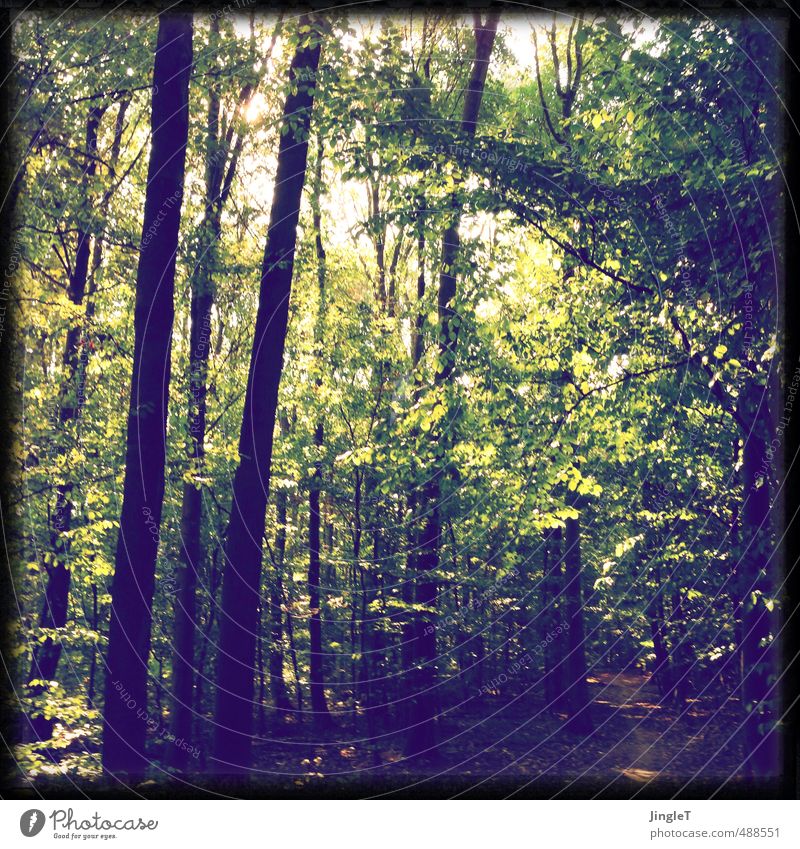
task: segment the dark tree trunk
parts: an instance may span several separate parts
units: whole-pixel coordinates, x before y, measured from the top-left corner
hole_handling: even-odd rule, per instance
[[[243,135],[232,145],[233,117],[227,134],[223,136],[220,131],[221,104],[215,80],[212,76],[207,121],[205,175],[205,208],[197,239],[195,263],[191,279],[188,429],[189,433],[189,460],[194,474],[202,474],[205,458],[207,380],[211,330],[211,315],[214,302],[214,274],[221,231],[222,210],[229,193],[240,153]],[[199,569],[205,557],[205,549],[202,541],[203,503],[201,486],[192,481],[186,481],[183,486],[181,518],[181,562],[177,572],[177,588],[175,610],[173,669],[173,733],[176,739],[191,743],[193,739],[195,644],[197,609],[196,594]],[[188,746],[176,745],[171,748],[171,765],[184,770],[189,762]],[[211,49],[216,51],[219,37],[219,20],[214,18],[211,25]],[[248,95],[251,86],[246,86],[239,98],[240,107]]]
[[[412,650],[413,666],[410,682],[413,697],[406,749],[408,755],[436,754],[437,674],[436,628],[431,613],[414,617]],[[459,228],[462,204],[454,194],[451,200],[450,224],[444,232],[438,295],[439,340],[439,368],[436,378],[436,386],[445,386],[454,370],[458,328],[454,306],[456,291],[456,266],[460,245]],[[441,525],[439,503],[441,491],[440,479],[441,469],[436,468],[424,490],[423,500],[426,517],[417,545],[419,553],[415,565],[419,576],[416,585],[416,603],[427,608],[435,608],[437,595],[437,583],[428,576],[438,568]],[[461,133],[468,138],[473,138],[476,131],[488,68],[500,14],[492,10],[483,24],[479,15],[475,16],[475,53],[469,81],[464,96],[461,125]],[[440,439],[439,444],[442,455],[445,447]]]
[[[744,502],[742,512],[742,544],[740,586],[743,608],[741,652],[743,659],[742,701],[746,714],[743,730],[748,773],[754,775],[775,775],[780,768],[774,706],[779,693],[769,691],[777,675],[777,655],[774,637],[777,627],[776,617],[769,608],[774,599],[775,591],[771,565],[770,500],[769,414],[765,388],[752,381],[745,387],[739,402],[740,414],[746,425],[743,452],[743,466]]]
[[[277,527],[275,545],[275,561],[273,565],[273,575],[270,584],[270,643],[269,666],[270,690],[276,713],[276,717],[279,721],[288,719],[292,711],[292,704],[289,698],[284,675],[283,622],[283,572],[285,559],[287,528],[287,493],[285,489],[280,489],[276,496]],[[288,420],[281,419],[281,432],[283,436],[288,431]]]
[[[212,633],[216,619],[216,612],[218,608],[218,593],[221,581],[221,571],[218,563],[220,548],[216,547],[214,551],[208,583],[209,589],[207,594],[208,602],[208,613],[200,635],[201,637],[197,660],[195,700],[196,710],[199,714],[203,713],[204,707],[204,685],[207,679],[205,671],[208,649],[212,642]]]
[[[666,623],[664,617],[663,593],[658,568],[653,571],[656,587],[649,601],[647,614],[649,618],[655,657],[653,675],[661,697],[666,697],[672,690],[672,674],[670,654],[665,638]]]
[[[97,660],[97,648],[96,643],[93,643],[91,651],[90,670],[87,691],[87,708],[92,709],[95,707],[95,698],[94,700]],[[92,583],[91,587],[92,595],[92,629],[96,634],[99,629],[98,591],[96,583]]]
[[[303,692],[300,677],[296,646],[294,637],[293,622],[291,610],[291,605],[292,599],[289,597],[287,601],[286,628],[293,673],[295,678],[297,710],[298,721],[302,721],[303,701]]]
[[[543,577],[545,604],[543,622],[543,639],[546,644],[545,651],[545,670],[544,687],[546,703],[550,711],[557,711],[563,707],[565,670],[564,669],[564,641],[559,630],[564,604],[562,565],[562,528],[555,528],[549,532],[547,545],[546,570]]]
[[[309,617],[310,663],[309,671],[311,704],[314,724],[319,728],[328,725],[330,720],[324,688],[324,657],[322,643],[322,621],[320,587],[320,496],[322,472],[321,463],[317,461],[309,492],[309,557],[308,584],[310,619]],[[314,444],[320,452],[323,445],[323,425],[320,420],[315,427]]]
[[[286,335],[297,228],[307,162],[308,137],[320,51],[319,35],[315,31],[301,36],[290,66],[290,91],[285,102],[270,223],[261,278],[261,286],[239,445],[240,462],[234,475],[231,518],[227,534],[216,688],[214,768],[221,773],[238,773],[250,769],[254,678],[255,632],[260,591],[261,559],[278,393]],[[299,24],[308,25],[308,17],[302,16]]]
[[[174,281],[188,130],[188,90],[192,64],[192,15],[160,15],[153,81],[152,110],[152,138],[136,290],[134,359],[128,420],[123,501],[115,562],[104,704],[103,765],[107,772],[141,774],[146,770],[147,686],[155,571],[164,488],[167,412],[174,303]]]
[[[324,444],[324,422],[320,417],[316,424],[313,438],[316,454],[313,474],[309,490],[309,555],[308,584],[310,617],[309,622],[309,637],[310,643],[309,664],[310,694],[314,725],[319,729],[329,726],[331,721],[325,693],[325,685],[320,584],[321,522],[320,503],[323,481],[323,469],[322,456]],[[319,195],[322,190],[322,141],[320,137],[314,171],[314,182],[311,202],[317,266],[319,304],[315,333],[316,356],[321,359],[323,351],[326,305],[326,256],[322,239]],[[317,391],[321,390],[323,380],[319,376],[316,381]]]
[[[587,678],[582,590],[582,566],[580,546],[580,519],[566,519],[565,556],[565,581],[566,623],[569,627],[567,641],[568,652],[566,667],[566,691],[565,704],[569,718],[566,729],[582,734],[589,734],[592,729]]]

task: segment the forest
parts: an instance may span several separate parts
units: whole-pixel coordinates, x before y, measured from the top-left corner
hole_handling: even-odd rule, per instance
[[[785,26],[780,16],[549,12],[515,9],[265,12],[243,2],[217,12],[27,11],[11,18],[11,130],[2,144],[11,163],[0,339],[10,359],[12,451],[3,522],[12,614],[3,649],[13,718],[2,739],[13,754],[3,779],[17,789],[260,787],[301,794],[447,786],[476,793],[493,786],[581,788],[630,795],[702,781],[722,788],[781,775],[783,691],[781,644],[785,619],[782,463],[800,371],[784,364],[782,90]]]

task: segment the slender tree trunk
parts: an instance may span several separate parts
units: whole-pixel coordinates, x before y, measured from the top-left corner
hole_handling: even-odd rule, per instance
[[[221,216],[232,182],[241,148],[241,133],[231,151],[232,136],[236,115],[232,116],[228,133],[223,137],[220,131],[221,106],[216,80],[212,76],[207,119],[205,173],[205,208],[197,239],[195,263],[191,279],[188,428],[189,432],[189,460],[194,474],[202,475],[205,459],[206,403],[212,308],[214,303],[214,273],[221,232]],[[173,732],[176,738],[191,743],[193,738],[195,654],[197,606],[196,598],[198,575],[205,553],[202,537],[203,509],[202,490],[198,483],[187,479],[183,485],[181,519],[181,562],[177,574],[177,594],[175,606],[173,669]],[[172,767],[183,770],[190,762],[186,746],[175,745],[170,750]],[[219,20],[214,18],[211,25],[210,49],[216,51],[219,37]],[[247,86],[240,97],[240,106],[251,88]]]
[[[232,511],[227,536],[216,688],[214,768],[221,773],[247,772],[251,763],[255,645],[263,537],[278,394],[287,326],[297,227],[307,162],[308,137],[320,51],[319,34],[313,30],[301,38],[291,63],[289,79],[291,89],[285,101],[269,230],[262,272],[260,293],[239,445],[240,461],[233,480]],[[300,16],[300,27],[309,26],[308,16]]]
[[[776,650],[774,639],[777,616],[770,610],[775,593],[771,562],[770,506],[768,440],[770,419],[765,388],[753,381],[745,387],[739,402],[740,413],[748,428],[744,438],[743,465],[744,502],[742,512],[742,566],[740,590],[743,602],[742,641],[741,649],[744,668],[742,687],[742,701],[746,714],[743,731],[748,773],[755,776],[774,775],[779,771],[778,745],[773,706],[779,697],[777,692],[769,693],[777,675]]]
[[[414,617],[412,653],[414,666],[410,682],[413,698],[406,750],[408,755],[436,754],[437,670],[436,628],[431,613]],[[450,224],[444,232],[438,298],[439,336],[439,369],[435,379],[438,388],[448,383],[454,369],[458,327],[454,306],[456,291],[456,267],[460,246],[459,228],[461,213],[461,203],[454,194],[451,201]],[[438,567],[441,524],[439,502],[441,469],[437,469],[424,489],[424,503],[427,516],[418,540],[416,603],[430,609],[436,606],[437,582],[429,577]],[[484,24],[476,14],[475,30],[475,53],[470,77],[464,97],[461,125],[461,133],[468,138],[473,138],[476,131],[487,73],[500,13],[491,11]],[[445,447],[440,439],[438,446],[443,456]]]
[[[72,501],[73,482],[69,480],[57,485],[55,510],[51,518],[51,548],[55,556],[53,564],[46,566],[47,581],[39,622],[41,628],[51,630],[64,628],[67,621],[71,575],[69,564],[73,506]],[[85,398],[84,389],[80,382],[82,348],[86,343],[82,324],[75,324],[68,331],[62,358],[67,375],[61,388],[58,421],[59,433],[66,436],[71,423],[80,418]],[[46,691],[55,677],[62,650],[61,641],[48,635],[34,650],[28,681],[30,695],[35,697]],[[91,249],[91,234],[81,222],[78,229],[76,253],[73,270],[67,285],[67,294],[74,306],[82,305],[86,293]],[[89,195],[90,183],[96,172],[98,129],[104,110],[93,106],[88,113],[85,133],[86,161],[81,177],[84,203],[83,213],[89,215]],[[51,736],[54,720],[39,714],[28,717],[34,740],[46,740]]]
[[[287,720],[292,710],[292,704],[289,698],[284,675],[283,620],[283,574],[285,559],[287,532],[287,491],[281,488],[276,494],[276,514],[277,524],[275,544],[275,561],[273,565],[273,575],[270,584],[270,646],[269,667],[270,689],[278,720]],[[281,433],[284,438],[288,435],[289,425],[288,418],[280,416]]]
[[[209,645],[211,645],[211,636],[216,619],[217,597],[221,581],[221,573],[218,562],[220,548],[216,547],[214,551],[208,583],[209,589],[207,594],[208,600],[208,613],[202,630],[197,662],[196,674],[195,703],[197,713],[202,715],[204,704],[204,686],[206,678],[205,669]]]
[[[303,692],[300,677],[296,646],[295,642],[291,609],[291,598],[289,598],[287,604],[286,627],[293,672],[295,681],[298,721],[302,721],[303,701]]]
[[[685,704],[690,692],[690,682],[689,677],[694,658],[688,639],[686,625],[685,598],[678,587],[672,593],[671,604],[670,623],[672,634],[672,650],[674,690],[673,697],[676,703],[681,706]]]
[[[562,568],[563,561],[562,548],[562,528],[555,528],[548,533],[547,569],[544,578],[546,588],[545,593],[547,601],[545,609],[543,638],[546,642],[545,655],[545,675],[544,686],[546,702],[550,710],[557,711],[564,707],[565,677],[564,658],[566,654],[564,650],[564,641],[559,629],[565,604]]]
[[[95,707],[95,698],[94,700],[97,660],[97,649],[96,642],[92,644],[89,679],[87,689],[87,708],[92,709]],[[98,592],[96,583],[92,583],[91,587],[92,597],[92,629],[96,634],[99,629]]]
[[[566,519],[565,581],[566,623],[569,627],[567,640],[568,654],[566,669],[566,690],[565,704],[569,717],[566,729],[582,734],[589,734],[592,728],[587,680],[582,590],[581,582],[582,574],[582,566],[580,544],[580,519]]]
[[[320,586],[321,520],[320,503],[323,481],[323,470],[322,455],[324,444],[324,424],[321,416],[315,425],[314,440],[316,455],[313,475],[309,490],[309,558],[308,583],[310,616],[309,623],[310,655],[309,669],[311,705],[314,724],[318,729],[326,727],[331,723],[325,693],[324,661]],[[322,369],[326,306],[326,256],[322,239],[319,196],[322,191],[322,179],[323,143],[320,137],[318,145],[311,202],[317,264],[318,290],[318,315],[314,334],[318,369]],[[320,375],[316,381],[317,393],[322,391],[322,379]]]
[[[656,588],[648,603],[648,616],[650,623],[655,659],[653,675],[662,698],[667,696],[672,691],[672,674],[669,650],[664,636],[665,632],[665,624],[663,598],[663,589],[661,585],[659,569],[655,568],[654,573]]]
[[[114,575],[104,704],[103,765],[108,772],[140,774],[146,770],[147,686],[155,571],[163,499],[167,412],[174,303],[174,281],[188,129],[188,91],[192,62],[192,15],[160,15],[153,81],[152,112],[152,139],[136,290],[134,358],[127,432],[126,469]]]
[[[410,489],[407,495],[407,511],[409,518],[409,529],[407,543],[406,571],[402,585],[402,598],[406,606],[401,627],[401,646],[400,657],[402,670],[409,679],[413,669],[415,636],[413,616],[410,610],[414,600],[414,590],[413,577],[416,571],[418,534],[416,528],[420,497],[415,489]],[[422,390],[422,380],[418,370],[423,354],[423,330],[425,318],[423,311],[423,301],[426,289],[425,262],[425,250],[426,246],[424,213],[425,201],[421,197],[417,211],[417,258],[418,270],[416,312],[411,349],[415,404]],[[411,714],[413,705],[406,701],[401,712],[403,721],[407,726],[411,724]],[[412,438],[418,438],[418,433],[416,429],[412,432]],[[403,676],[398,676],[398,683],[409,683],[403,681]]]

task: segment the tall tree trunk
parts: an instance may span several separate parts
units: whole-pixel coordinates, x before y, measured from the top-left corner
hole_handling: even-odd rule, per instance
[[[544,691],[547,705],[551,711],[559,711],[563,706],[565,672],[564,665],[564,641],[559,631],[564,605],[564,589],[562,569],[563,560],[562,549],[562,531],[560,527],[551,530],[548,534],[546,569],[543,579],[545,589],[543,594],[546,599],[545,612],[543,623],[543,638],[546,642]]]
[[[293,672],[294,676],[296,691],[297,711],[298,721],[302,721],[303,701],[303,692],[300,677],[296,646],[294,636],[292,613],[291,612],[292,598],[284,596],[286,603],[287,610],[286,619],[286,629]]]
[[[321,524],[320,503],[323,481],[324,422],[321,416],[317,420],[313,438],[316,455],[313,474],[309,490],[309,557],[308,584],[310,616],[309,621],[309,637],[310,641],[309,670],[311,705],[314,725],[322,729],[331,723],[325,693],[321,598],[320,593],[320,555],[321,547],[320,532]],[[319,197],[322,190],[323,141],[319,137],[311,202],[317,264],[318,288],[318,315],[314,334],[315,340],[315,356],[321,361],[323,353],[326,306],[326,256],[322,239]],[[321,391],[323,379],[319,375],[316,380],[317,394]],[[323,368],[320,361],[317,368]]]
[[[202,629],[197,661],[196,678],[195,704],[197,713],[202,714],[204,706],[204,685],[207,679],[205,669],[209,646],[212,644],[212,632],[214,627],[218,605],[218,593],[221,581],[221,571],[219,565],[219,554],[221,549],[218,545],[214,550],[208,582],[209,589],[207,593],[208,613]]]
[[[401,647],[400,656],[401,668],[410,677],[413,669],[415,632],[414,613],[410,613],[414,600],[414,590],[413,577],[416,571],[417,553],[417,537],[416,524],[418,520],[417,512],[420,504],[420,495],[413,487],[407,494],[406,503],[409,522],[405,576],[402,585],[402,598],[406,607],[401,625]],[[418,369],[424,350],[423,330],[425,319],[423,303],[426,289],[425,260],[426,243],[424,213],[426,200],[422,196],[418,201],[416,220],[418,230],[417,241],[417,259],[418,269],[416,311],[411,348],[414,402],[418,401],[422,388],[422,379]],[[408,727],[411,723],[411,715],[413,704],[404,701],[401,719]],[[418,429],[412,430],[412,439],[418,438]],[[398,676],[398,683],[402,685],[402,676]]]
[[[436,628],[431,613],[425,613],[414,618],[412,653],[414,666],[410,682],[413,698],[406,752],[410,756],[436,753],[436,690],[437,668]],[[439,338],[439,369],[435,379],[437,387],[445,386],[454,371],[458,329],[454,307],[456,288],[456,266],[460,245],[459,227],[461,215],[461,202],[452,195],[450,224],[444,232],[438,298]],[[429,577],[438,567],[441,526],[439,503],[441,469],[436,469],[424,490],[424,503],[427,516],[418,542],[416,603],[430,609],[436,606],[437,582]],[[475,53],[462,111],[461,132],[468,139],[475,136],[488,68],[499,19],[499,12],[491,11],[483,24],[479,15],[475,16]],[[440,439],[439,444],[441,456],[445,447]]]
[[[652,676],[655,680],[657,687],[662,698],[668,696],[672,689],[672,672],[669,651],[665,638],[666,623],[664,617],[663,594],[664,590],[661,584],[659,569],[655,567],[653,571],[656,586],[648,601],[647,614],[649,618],[655,658],[655,662]]]
[[[272,578],[269,584],[270,590],[270,643],[269,666],[270,690],[278,721],[283,721],[288,719],[292,710],[292,704],[289,697],[284,676],[283,620],[283,574],[285,559],[287,532],[287,491],[282,488],[276,494],[276,520],[275,559]],[[281,435],[285,437],[289,430],[288,417],[280,416]]]
[[[71,576],[70,563],[70,535],[73,509],[72,496],[74,482],[67,480],[56,485],[56,505],[52,515],[50,539],[54,562],[46,567],[47,581],[39,622],[41,628],[50,630],[63,629],[67,621]],[[58,425],[59,434],[68,438],[69,425],[79,419],[85,402],[85,393],[80,381],[83,371],[81,367],[82,347],[85,343],[83,323],[77,323],[68,329],[62,360],[67,373],[60,391]],[[28,681],[30,696],[35,697],[46,691],[55,677],[62,650],[61,640],[49,636],[34,649]],[[78,226],[76,254],[72,272],[67,285],[67,293],[71,303],[78,307],[83,303],[87,288],[92,237],[82,220]],[[81,175],[83,214],[89,216],[90,184],[96,173],[98,128],[104,111],[103,107],[91,107],[88,113],[85,132],[86,162]],[[48,740],[52,734],[54,720],[35,711],[28,719],[34,740]]]
[[[565,704],[569,718],[566,729],[582,734],[589,734],[592,729],[587,682],[587,668],[586,664],[582,590],[582,565],[580,545],[580,519],[566,519],[565,558],[565,579],[566,623],[569,627],[567,640],[568,652],[566,670],[566,690]]]
[[[244,136],[241,131],[233,143],[233,133],[240,109],[251,91],[250,85],[244,87],[227,133],[223,136],[220,131],[221,104],[216,79],[212,74],[206,131],[205,184],[205,207],[197,238],[196,257],[191,279],[188,428],[190,441],[188,457],[194,475],[202,475],[205,458],[206,404],[212,309],[214,302],[214,274],[221,232],[222,211],[230,191]],[[181,562],[177,572],[177,587],[175,611],[172,695],[173,731],[176,738],[191,743],[194,710],[193,685],[195,669],[196,594],[199,568],[206,554],[202,541],[203,506],[201,486],[195,482],[186,480],[183,487],[181,517]],[[189,762],[188,747],[176,745],[171,748],[171,765],[184,770]],[[210,50],[216,51],[219,37],[219,20],[214,18],[211,25]]]
[[[239,445],[240,460],[233,483],[231,518],[227,534],[216,686],[214,769],[225,774],[248,771],[251,761],[255,644],[266,505],[268,497],[273,438],[287,326],[297,227],[307,162],[309,130],[320,51],[320,35],[314,28],[299,40],[289,71],[289,90],[284,107],[273,197]],[[300,28],[310,25],[307,15],[299,18]]]
[[[96,706],[94,698],[97,662],[97,645],[93,642],[91,650],[90,668],[89,677],[87,688],[87,708],[92,709]],[[99,628],[98,590],[96,583],[91,583],[92,601],[92,630],[97,633]]]
[[[777,617],[771,611],[775,590],[771,562],[770,506],[768,440],[770,418],[765,388],[753,381],[745,387],[739,400],[739,412],[746,426],[743,450],[743,466],[744,502],[742,512],[742,565],[740,590],[743,604],[742,639],[741,651],[743,656],[744,674],[742,685],[742,701],[746,714],[743,730],[748,773],[752,775],[776,775],[779,768],[774,706],[778,693],[769,691],[777,675],[777,656],[774,638]]]
[[[679,706],[683,706],[689,697],[690,689],[690,674],[694,659],[686,628],[685,597],[679,588],[675,588],[672,593],[669,623],[671,627],[672,636],[673,686],[673,698]]]
[[[192,64],[192,16],[187,14],[160,15],[154,68],[151,123],[152,137],[136,288],[134,357],[127,431],[125,479],[113,585],[104,705],[103,764],[107,772],[141,774],[146,770],[147,686],[155,571],[163,497],[175,270],[188,133],[188,90]]]

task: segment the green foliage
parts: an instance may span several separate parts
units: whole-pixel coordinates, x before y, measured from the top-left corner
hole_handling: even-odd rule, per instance
[[[777,52],[755,22],[665,19],[652,31],[635,20],[594,19],[578,30],[585,65],[571,113],[557,125],[569,143],[557,142],[544,124],[535,73],[510,31],[502,31],[491,64],[478,136],[468,145],[456,129],[473,46],[468,31],[445,16],[329,23],[317,87],[311,157],[322,151],[322,186],[308,186],[302,209],[280,400],[267,522],[261,643],[270,652],[267,599],[281,577],[283,621],[292,617],[293,634],[282,633],[285,679],[301,692],[308,685],[307,494],[317,467],[322,473],[323,598],[328,681],[351,688],[336,703],[358,702],[356,667],[368,663],[390,699],[401,693],[398,646],[406,624],[426,614],[436,622],[439,653],[464,670],[479,651],[464,635],[485,632],[485,653],[499,653],[508,631],[520,656],[542,640],[545,584],[543,537],[580,517],[586,636],[591,665],[653,664],[652,618],[662,617],[671,646],[680,645],[678,621],[689,631],[697,682],[722,667],[731,677],[743,605],[778,606],[771,589],[743,596],[742,543],[731,535],[742,500],[740,400],[754,383],[773,393],[783,340],[776,333],[776,263],[770,223],[778,204],[777,103],[764,68],[777,68]],[[133,286],[144,198],[154,24],[127,17],[53,19],[30,12],[15,25],[24,173],[18,226],[22,419],[15,451],[19,621],[12,660],[24,682],[35,646],[49,640],[63,646],[58,681],[26,682],[25,713],[56,719],[51,741],[17,747],[26,774],[97,776],[98,710],[124,463],[123,448],[133,344]],[[218,36],[198,14],[169,401],[168,469],[153,617],[151,700],[168,726],[175,582],[180,556],[181,495],[186,482],[203,492],[205,561],[199,565],[198,715],[211,718],[213,693],[200,682],[214,664],[222,554],[240,426],[288,62],[295,40],[320,37],[266,20],[222,19]],[[199,262],[211,271],[216,302],[209,318],[208,429],[203,464],[188,462],[189,282]],[[243,134],[242,152],[217,239],[204,228],[209,98],[218,97],[224,130]],[[454,198],[464,207],[451,340],[458,343],[453,379],[438,383],[441,319],[436,305],[442,234],[451,220]],[[39,613],[55,558],[53,513],[58,485],[70,486],[74,520],[68,533],[71,586],[66,627],[40,628]],[[441,479],[439,566],[427,576],[440,588],[436,608],[414,601],[413,548],[421,525],[420,500],[433,474]],[[89,231],[96,257],[85,302],[72,303],[67,286],[80,230]],[[80,332],[81,382],[70,384],[61,352],[71,329]],[[548,51],[540,51],[545,102],[556,103],[560,81]],[[275,562],[278,492],[288,502],[284,561]],[[101,113],[96,152],[85,150],[86,119],[93,104]],[[325,316],[319,324],[320,307],[318,235],[325,255]],[[83,396],[81,416],[59,425],[59,410]],[[80,184],[88,157],[97,154],[98,166],[87,187]],[[244,104],[237,101],[245,85],[259,87]],[[565,56],[568,34],[559,29],[556,47]],[[324,444],[315,441],[317,422],[324,421]]]

